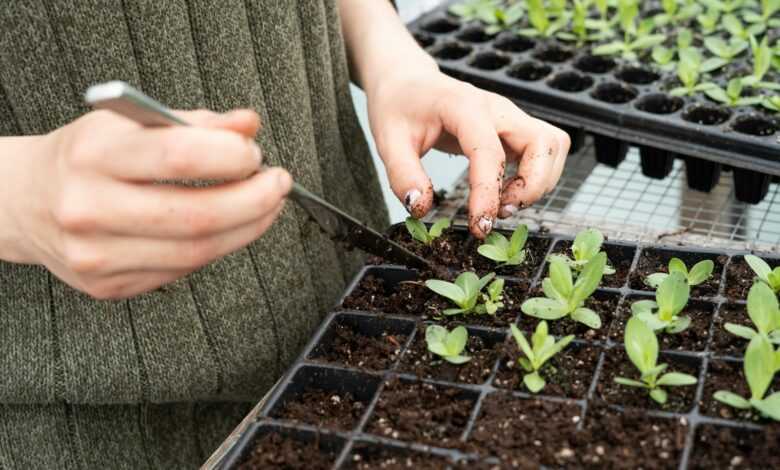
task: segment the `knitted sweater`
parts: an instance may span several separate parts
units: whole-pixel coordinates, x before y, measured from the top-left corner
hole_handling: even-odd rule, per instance
[[[359,255],[342,251],[293,205],[289,203],[276,224],[257,242],[162,289],[124,301],[96,301],[67,286],[42,267],[0,262],[0,468],[191,468],[201,464],[294,359],[361,261]],[[125,80],[172,107],[185,109],[251,107],[259,112],[265,125],[259,138],[266,162],[289,169],[297,181],[378,228],[385,226],[387,218],[369,152],[353,110],[348,87],[348,70],[335,0],[22,0],[0,2],[0,136],[46,133],[88,112],[80,98],[89,84],[115,79]]]

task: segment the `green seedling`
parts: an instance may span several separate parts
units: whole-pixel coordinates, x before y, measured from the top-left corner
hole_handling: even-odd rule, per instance
[[[501,8],[502,0],[467,0],[454,4],[449,8],[449,12],[465,21],[471,21],[478,20],[487,23],[495,17],[495,11]]]
[[[756,329],[728,322],[723,327],[731,333],[739,337],[750,340],[758,334],[765,335],[773,344],[780,344],[780,307],[776,295],[768,285],[759,281],[753,285],[748,293],[747,302],[747,309],[748,315]]]
[[[573,7],[571,21],[570,32],[561,32],[557,34],[558,38],[566,41],[575,42],[578,48],[588,42],[599,41],[608,38],[614,34],[609,26],[608,22],[588,18],[588,9],[591,2],[584,0],[573,0]]]
[[[641,52],[658,46],[666,40],[666,36],[662,34],[653,34],[652,30],[654,26],[652,19],[641,22],[638,28],[634,27],[624,33],[623,39],[614,41],[598,46],[593,49],[593,54],[598,55],[618,55],[627,60],[636,60]]]
[[[579,232],[573,241],[571,250],[573,258],[560,254],[549,255],[548,260],[558,259],[569,265],[575,272],[579,273],[584,267],[588,263],[601,252],[602,247],[604,240],[604,236],[600,231],[591,228]],[[608,259],[604,267],[604,275],[611,275],[616,272],[609,264]]]
[[[730,14],[724,14],[721,19],[721,24],[729,33],[733,39],[741,40],[747,42],[751,36],[757,36],[763,33],[765,29],[764,25],[759,23],[753,24],[747,27],[746,28],[736,15]]]
[[[707,37],[704,41],[704,45],[715,57],[708,58],[702,65],[703,71],[714,71],[730,63],[748,48],[749,44],[741,40],[732,40],[727,42],[721,38],[712,36],[714,37]]]
[[[753,35],[749,40],[753,57],[753,72],[750,76],[742,78],[742,83],[746,86],[765,89],[780,90],[780,84],[762,80],[772,67],[772,62],[774,51],[769,45],[767,36],[764,37],[759,43]]]
[[[760,4],[761,8],[761,13],[758,13],[752,10],[746,10],[743,16],[744,20],[749,23],[756,23],[765,25],[771,28],[776,28],[780,27],[780,18],[775,17],[776,13],[780,10],[780,0],[761,0]]]
[[[532,27],[519,30],[519,34],[530,37],[542,37],[547,38],[555,36],[565,28],[569,21],[569,15],[564,12],[557,14],[556,7],[552,6],[548,7],[544,0],[527,0],[526,4],[527,8],[528,19]]]
[[[676,41],[676,48],[671,48],[661,45],[655,46],[652,51],[651,57],[658,67],[666,71],[674,69],[676,63],[677,51],[691,46],[693,39],[693,34],[690,29],[683,28],[678,30]]]
[[[503,235],[497,232],[491,232],[487,237],[484,243],[476,249],[480,255],[499,263],[499,265],[521,265],[525,260],[526,256],[525,245],[528,235],[528,227],[525,225],[520,225],[513,232],[509,240]]]
[[[660,404],[665,404],[668,396],[666,391],[661,387],[670,386],[681,386],[692,385],[698,382],[696,378],[688,374],[673,372],[668,372],[661,375],[667,368],[668,364],[657,364],[659,348],[655,333],[643,322],[637,318],[631,318],[627,323],[624,336],[624,345],[626,353],[633,364],[640,372],[640,380],[636,380],[620,377],[613,379],[616,383],[627,386],[645,388],[651,398]]]
[[[503,299],[503,291],[505,282],[504,279],[498,278],[493,281],[488,285],[486,293],[482,294],[483,303],[481,305],[477,305],[475,309],[477,313],[481,314],[483,313],[493,315],[499,310],[504,308]]]
[[[705,13],[699,14],[696,18],[701,34],[708,35],[715,33],[720,27],[720,10],[713,8],[709,8]]]
[[[493,16],[487,21],[483,19],[483,22],[487,23],[486,33],[492,35],[502,31],[513,29],[518,24],[525,14],[524,6],[523,3],[518,2],[511,5],[504,9],[500,8],[494,10]]]
[[[741,106],[751,106],[760,104],[765,99],[761,96],[743,96],[744,86],[744,79],[736,78],[729,81],[725,90],[719,86],[715,86],[706,90],[705,94],[713,100],[732,107]]]
[[[546,384],[545,379],[538,373],[544,364],[563,349],[574,339],[574,335],[569,335],[556,342],[554,337],[548,334],[548,326],[546,321],[542,320],[537,326],[531,338],[531,344],[529,344],[521,331],[513,324],[510,327],[513,336],[519,348],[525,356],[518,359],[518,364],[527,372],[523,377],[523,381],[525,385],[532,393],[536,393],[543,389]]]
[[[763,101],[761,102],[762,106],[771,111],[778,113],[780,113],[780,95],[776,95],[769,97],[765,97]]]
[[[474,313],[481,314],[486,312],[484,305],[479,304],[481,291],[494,279],[496,273],[490,273],[480,279],[474,272],[464,272],[457,277],[454,283],[435,279],[430,279],[425,282],[426,287],[436,293],[452,301],[459,308],[450,308],[443,311],[443,315],[450,315]]]
[[[780,266],[773,269],[762,259],[754,255],[745,255],[744,258],[746,262],[754,272],[759,280],[767,285],[777,294],[780,290]]]
[[[450,226],[450,220],[446,218],[438,219],[431,227],[429,231],[424,223],[419,220],[412,217],[408,217],[405,221],[405,225],[412,238],[429,246],[433,241],[441,236],[444,230]]]
[[[450,332],[444,327],[437,325],[429,325],[426,330],[425,338],[428,351],[453,364],[462,364],[472,359],[468,356],[463,354],[468,338],[468,332],[466,328],[462,326],[458,326]]]
[[[655,300],[641,300],[633,303],[631,308],[633,316],[644,322],[653,330],[662,330],[672,335],[683,331],[690,325],[691,321],[689,317],[679,315],[687,304],[690,292],[690,287],[684,275],[679,272],[671,272],[660,284],[656,291]]]
[[[580,322],[593,329],[601,328],[601,320],[598,314],[592,310],[584,307],[585,302],[596,289],[601,281],[606,263],[606,253],[598,253],[584,266],[574,283],[570,265],[558,257],[551,259],[549,265],[550,276],[543,280],[542,286],[545,297],[530,298],[521,305],[521,310],[527,315],[546,320],[555,320],[568,316],[574,320]]]
[[[732,13],[737,11],[743,7],[747,2],[747,0],[699,0],[699,3],[703,4],[709,8],[714,9],[726,13]]]
[[[699,92],[703,92],[716,86],[714,83],[698,83],[703,72],[702,67],[702,55],[696,48],[688,47],[678,51],[679,61],[677,68],[677,74],[682,86],[671,90],[670,94],[674,96],[682,96],[684,95],[691,96]]]
[[[696,286],[704,282],[710,278],[714,269],[714,262],[711,260],[704,260],[697,263],[689,270],[685,264],[681,259],[674,257],[669,261],[668,268],[668,273],[655,273],[650,275],[645,279],[645,283],[649,286],[655,289],[659,287],[662,282],[672,273],[677,272],[683,275],[689,286]]]
[[[668,24],[678,24],[689,20],[697,15],[701,12],[701,6],[695,3],[687,3],[681,7],[678,0],[662,0],[661,3],[664,12],[657,15],[652,19],[658,27]]]
[[[749,400],[730,391],[720,390],[714,393],[714,398],[720,402],[737,409],[746,410],[753,408],[763,415],[776,421],[780,421],[780,392],[773,393],[768,396],[764,397],[773,379],[776,372],[780,367],[780,353],[774,350],[768,339],[762,335],[756,335],[751,339],[745,354],[743,368],[751,394]]]

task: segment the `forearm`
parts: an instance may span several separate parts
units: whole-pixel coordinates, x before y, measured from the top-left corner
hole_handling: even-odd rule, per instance
[[[385,77],[399,70],[418,70],[424,73],[438,69],[436,63],[416,42],[408,32],[388,0],[338,0],[343,32],[348,54],[352,79],[368,92]]]

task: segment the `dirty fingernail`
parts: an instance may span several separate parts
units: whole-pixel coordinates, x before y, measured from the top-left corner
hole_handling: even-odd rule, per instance
[[[488,235],[487,234],[492,230],[493,222],[490,218],[482,216],[479,220],[477,225],[480,230],[484,234]]]
[[[509,204],[502,206],[500,211],[501,217],[505,218],[510,217],[516,213],[518,209],[518,207],[512,204]]]
[[[408,212],[411,213],[414,205],[419,199],[421,195],[420,191],[416,189],[412,189],[405,194],[404,201],[404,205]]]

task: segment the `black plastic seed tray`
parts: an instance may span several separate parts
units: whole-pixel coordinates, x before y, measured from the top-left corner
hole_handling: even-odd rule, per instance
[[[222,468],[234,468],[251,453],[258,438],[276,432],[303,446],[318,446],[331,468],[378,468],[380,464],[401,462],[414,468],[506,468],[521,462],[524,466],[611,468],[635,458],[644,465],[651,461],[658,468],[696,468],[725,466],[738,461],[746,468],[767,468],[778,462],[763,451],[776,443],[767,441],[777,427],[758,417],[738,414],[710,398],[723,379],[743,383],[741,358],[744,341],[721,333],[723,322],[747,319],[744,299],[752,279],[740,252],[609,242],[604,245],[621,280],[597,291],[594,296],[611,310],[600,312],[605,325],[597,333],[576,329],[577,339],[543,373],[549,384],[538,396],[527,393],[512,366],[517,353],[508,328],[480,324],[475,316],[462,318],[475,342],[469,344],[469,353],[485,370],[474,373],[443,364],[437,366],[443,373],[423,374],[429,359],[414,362],[417,341],[422,341],[429,316],[391,311],[349,309],[356,296],[381,279],[384,290],[375,294],[390,296],[404,284],[418,280],[419,273],[394,265],[368,265],[358,274],[343,297],[337,310],[327,317],[296,362],[269,396],[256,422],[231,449]],[[652,295],[638,276],[675,256],[691,263],[707,258],[715,261],[714,279],[693,291],[689,310],[693,325],[681,335],[659,335],[661,361],[670,363],[670,370],[692,373],[699,379],[697,386],[671,388],[668,408],[661,409],[645,395],[630,395],[635,389],[617,389],[612,380],[621,364],[629,364],[621,344],[624,324],[630,314],[630,301]],[[305,393],[319,390],[329,393],[329,400],[339,402],[350,394],[359,405],[353,405],[353,422],[347,427],[324,424],[328,419],[327,410],[304,422],[286,419],[282,409]],[[393,344],[383,364],[355,362],[353,357],[334,358],[328,353],[339,349],[344,328],[370,343]],[[539,286],[546,272],[544,259],[539,259],[527,279],[508,278],[506,290],[530,285],[529,293]],[[528,335],[535,325],[515,307],[503,312]],[[572,238],[546,235],[552,240],[546,254],[569,248]],[[549,322],[552,333],[558,336],[570,321]],[[425,430],[418,441],[409,437],[410,428]],[[761,254],[772,265],[780,265],[780,258]],[[776,378],[772,390],[780,391],[780,378]],[[566,371],[566,379],[557,380],[559,371]],[[426,415],[429,420],[408,421]],[[457,370],[448,377],[447,366]],[[462,227],[454,231],[467,235]]]
[[[765,197],[772,175],[780,175],[780,123],[777,117],[758,107],[729,108],[718,104],[705,97],[673,97],[666,92],[678,84],[675,72],[662,72],[652,67],[648,58],[637,64],[591,54],[589,47],[579,48],[554,40],[537,40],[506,32],[493,36],[487,35],[478,22],[460,23],[458,18],[447,13],[448,3],[410,23],[409,28],[417,39],[436,60],[445,73],[511,98],[532,114],[560,125],[572,135],[573,151],[582,143],[584,131],[594,134],[597,161],[616,167],[624,158],[629,144],[639,146],[643,173],[649,177],[664,178],[670,173],[674,158],[684,158],[687,164],[689,186],[695,190],[710,191],[717,182],[723,165],[733,167],[737,199],[756,204]],[[767,81],[780,81],[779,73],[772,71]],[[711,80],[725,85],[726,77],[716,76]]]

